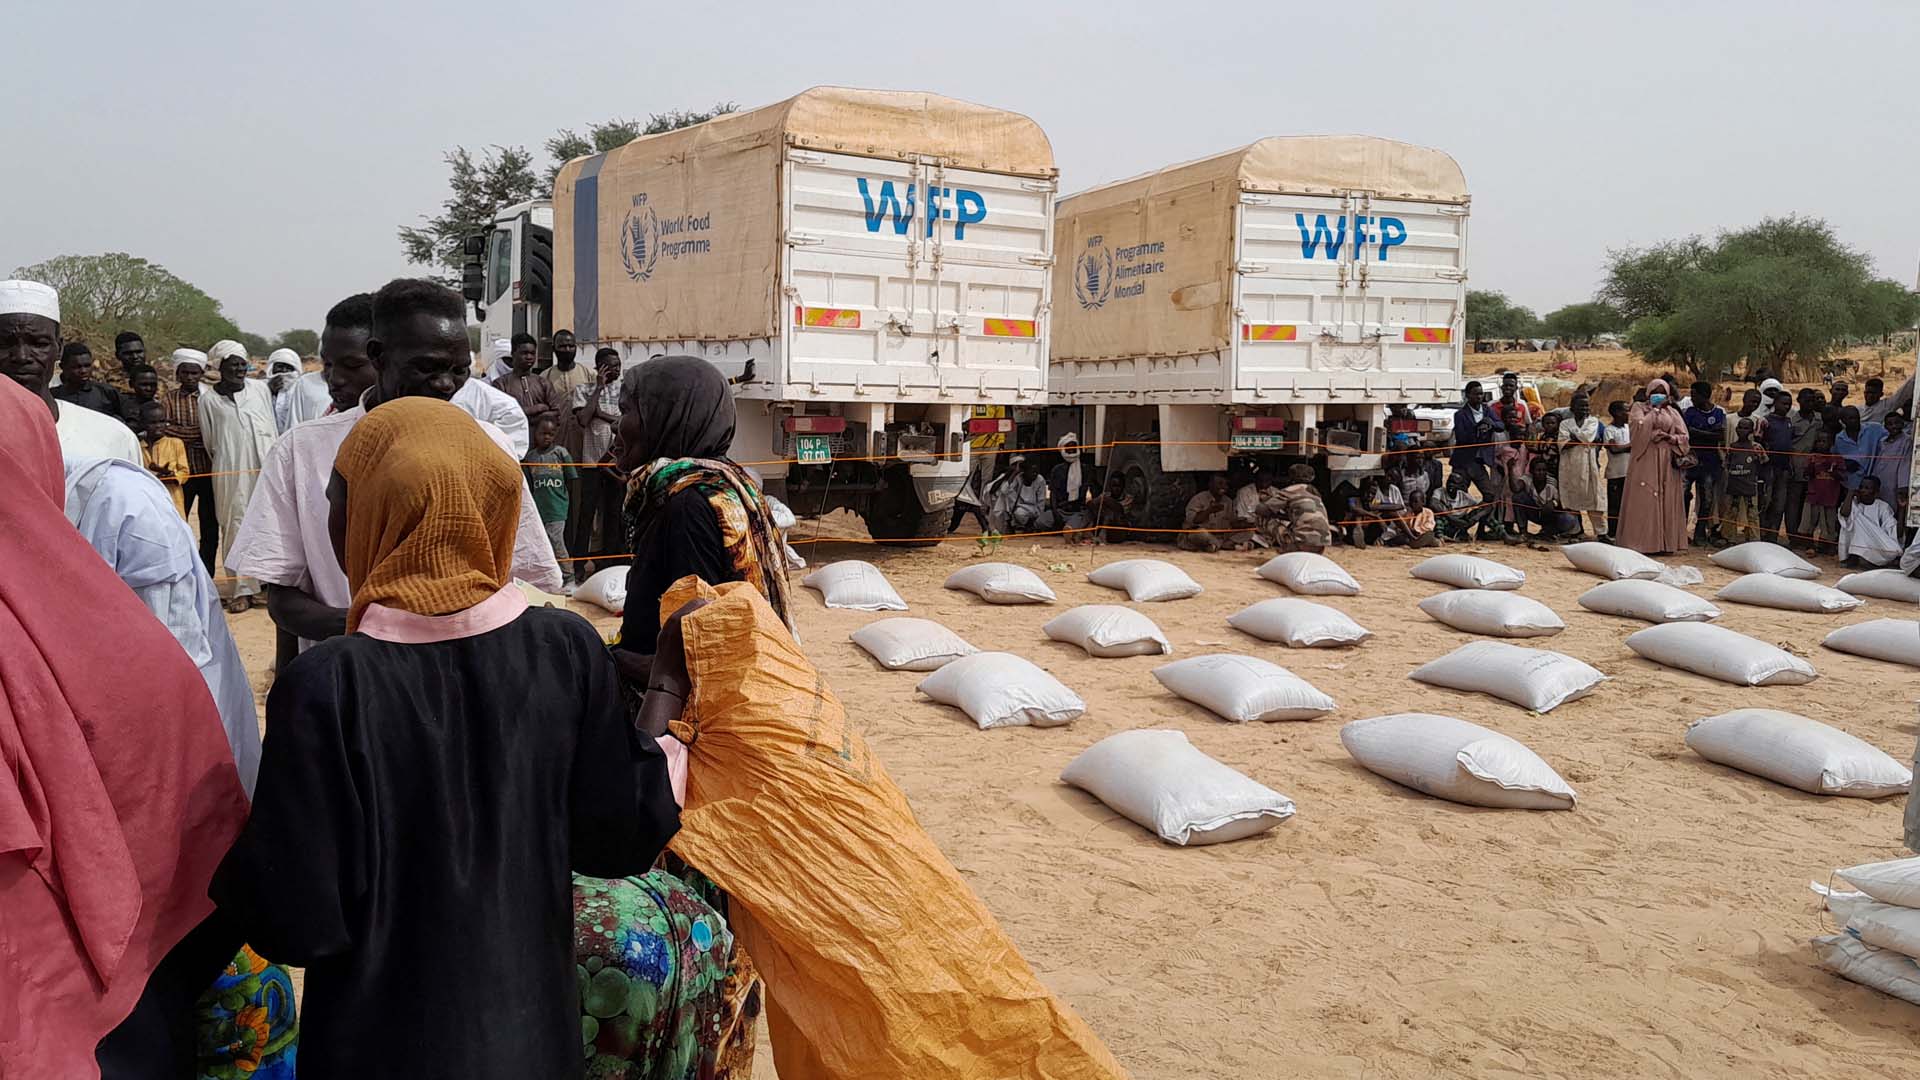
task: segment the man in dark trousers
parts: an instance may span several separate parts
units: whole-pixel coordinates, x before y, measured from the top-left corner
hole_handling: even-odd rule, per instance
[[[1477,380],[1465,384],[1465,405],[1455,413],[1452,435],[1451,467],[1455,472],[1468,478],[1478,490],[1485,504],[1498,507],[1506,497],[1506,482],[1501,470],[1494,467],[1494,436],[1506,430],[1496,411],[1487,406],[1482,386]],[[1490,539],[1504,539],[1504,525],[1496,516],[1490,524]]]

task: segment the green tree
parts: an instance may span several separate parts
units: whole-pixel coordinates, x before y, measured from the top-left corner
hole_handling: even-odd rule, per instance
[[[1592,301],[1567,305],[1544,316],[1541,321],[1542,331],[1546,336],[1557,338],[1565,342],[1591,343],[1597,336],[1622,330],[1626,324],[1617,311],[1604,302]]]
[[[1889,334],[1920,312],[1912,293],[1893,282],[1873,279],[1868,257],[1841,243],[1823,220],[1793,216],[1766,219],[1751,227],[1721,234],[1710,246],[1693,237],[1641,250],[1610,253],[1608,277],[1599,294],[1633,318],[1627,345],[1656,363],[1681,365],[1702,378],[1718,380],[1744,361],[1751,372],[1762,366],[1775,373],[1786,373],[1790,363],[1819,361],[1852,336]]]
[[[162,358],[178,346],[204,350],[217,340],[236,337],[240,331],[222,311],[220,302],[158,265],[129,254],[116,252],[97,255],[65,255],[15,270],[12,277],[47,283],[60,292],[63,337],[86,342],[97,356],[111,356],[114,336],[123,329],[139,333],[148,344],[150,358]]]
[[[238,331],[230,337],[246,347],[250,358],[259,359],[264,358],[272,349],[272,345],[267,338],[261,335],[245,331]]]
[[[1465,316],[1467,336],[1476,343],[1486,340],[1507,340],[1533,336],[1538,329],[1539,320],[1530,309],[1514,304],[1504,293],[1485,290],[1472,290],[1467,293]]]
[[[275,344],[275,348],[287,348],[304,357],[318,355],[319,334],[309,329],[287,329],[280,334]]]
[[[469,236],[488,232],[500,208],[537,197],[550,197],[554,180],[562,164],[573,158],[611,149],[641,136],[674,130],[737,111],[738,105],[724,101],[707,110],[676,110],[651,115],[645,124],[619,118],[587,126],[585,133],[563,128],[543,144],[551,161],[536,173],[534,157],[522,146],[494,146],[477,156],[460,146],[443,155],[451,172],[449,194],[436,214],[424,215],[421,225],[400,227],[398,234],[407,261],[430,268],[431,278],[456,289],[460,286],[465,258],[462,242]]]
[[[439,213],[425,218],[422,227],[403,226],[397,231],[407,261],[439,271],[428,276],[452,288],[459,288],[464,261],[463,242],[467,236],[488,232],[499,208],[532,198],[537,185],[530,154],[523,148],[495,146],[476,159],[465,147],[456,148],[443,156],[451,171],[449,196],[442,203]]]

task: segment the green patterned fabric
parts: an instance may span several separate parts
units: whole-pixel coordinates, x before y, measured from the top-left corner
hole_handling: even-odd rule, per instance
[[[660,870],[643,876],[611,880],[574,875],[575,951],[582,1009],[582,1049],[588,1080],[694,1080],[713,1075],[723,1042],[726,1009],[723,991],[732,963],[733,939],[723,917],[679,880]]]

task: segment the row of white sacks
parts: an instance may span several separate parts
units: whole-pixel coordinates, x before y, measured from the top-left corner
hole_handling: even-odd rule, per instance
[[[1179,730],[1143,729],[1112,734],[1081,753],[1062,771],[1061,780],[1088,792],[1117,812],[1176,845],[1216,843],[1251,836],[1276,826],[1296,812],[1291,799],[1203,753]],[[1421,713],[1404,713],[1353,721],[1340,728],[1340,742],[1358,764],[1377,775],[1430,796],[1472,806],[1503,809],[1572,810],[1578,795],[1554,769],[1525,745],[1501,733],[1453,717]],[[1874,747],[1818,721],[1778,711],[1746,709],[1697,720],[1687,732],[1687,744],[1703,757],[1810,793],[1867,798],[1905,793],[1912,771]],[[1171,688],[1182,679],[1203,677],[1197,668],[1162,680]],[[1911,941],[1920,949],[1920,912],[1912,913]],[[1907,885],[1913,899],[1920,902],[1920,870]]]

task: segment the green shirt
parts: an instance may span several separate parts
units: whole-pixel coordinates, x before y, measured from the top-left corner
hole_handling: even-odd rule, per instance
[[[534,467],[527,469],[527,480],[534,503],[543,523],[566,521],[569,510],[568,482],[572,480],[577,470],[565,448],[556,445],[546,450],[529,450],[523,461]]]

